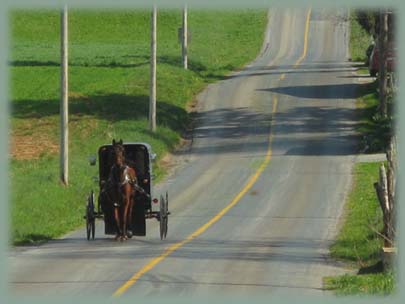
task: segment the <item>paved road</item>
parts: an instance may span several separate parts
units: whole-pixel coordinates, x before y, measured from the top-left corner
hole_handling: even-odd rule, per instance
[[[119,244],[102,234],[103,224],[98,222],[95,242],[86,242],[83,230],[72,233],[63,238],[35,248],[18,248],[12,251],[9,257],[11,290],[19,294],[59,295],[86,294],[108,296],[120,290],[125,295],[141,295],[172,294],[177,295],[236,294],[322,294],[322,277],[343,272],[328,256],[328,246],[335,236],[342,213],[343,203],[351,182],[351,171],[356,147],[354,97],[355,85],[352,78],[352,69],[347,61],[348,25],[345,21],[346,11],[313,10],[309,16],[307,10],[292,9],[272,10],[263,53],[244,70],[212,85],[199,95],[198,111],[192,147],[174,157],[179,166],[166,181],[156,187],[156,194],[169,189],[171,213],[168,240],[160,242],[157,221],[147,221],[148,236]],[[189,236],[216,216],[216,221],[193,237]],[[235,205],[223,215],[217,214],[231,203]],[[132,282],[127,282],[136,272],[139,276]],[[307,16],[309,21],[306,34]]]

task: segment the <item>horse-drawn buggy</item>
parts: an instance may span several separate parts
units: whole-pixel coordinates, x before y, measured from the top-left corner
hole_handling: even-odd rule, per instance
[[[95,235],[95,223],[97,218],[104,219],[105,235],[115,235],[117,240],[125,240],[134,236],[146,236],[146,219],[155,218],[160,222],[160,239],[166,238],[168,226],[168,193],[158,199],[153,196],[152,187],[153,176],[152,171],[152,162],[156,155],[152,153],[150,145],[145,143],[124,143],[113,140],[112,144],[103,145],[98,149],[99,176],[98,180],[99,188],[96,208],[96,193],[91,189],[87,202],[85,217],[87,240],[94,239]],[[94,155],[90,161],[91,166],[96,164],[96,158]]]

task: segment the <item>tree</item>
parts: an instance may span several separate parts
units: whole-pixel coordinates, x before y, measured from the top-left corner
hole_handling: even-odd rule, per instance
[[[387,104],[387,59],[388,37],[388,13],[386,9],[384,9],[380,12],[379,33],[379,37],[378,41],[379,53],[378,57],[379,61],[379,69],[378,73],[379,81],[379,96],[380,104],[379,109],[381,114],[383,118],[387,118],[387,109],[388,111]]]

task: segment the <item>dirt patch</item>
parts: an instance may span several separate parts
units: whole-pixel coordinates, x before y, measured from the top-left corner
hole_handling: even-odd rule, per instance
[[[194,99],[187,103],[186,107],[186,111],[190,113],[195,112],[198,110],[198,102],[197,98],[194,98]]]
[[[10,138],[9,153],[12,158],[18,160],[26,160],[37,159],[46,154],[57,154],[59,151],[59,144],[58,139],[51,135],[52,131],[57,128],[56,121],[49,119],[31,119],[29,120],[24,120],[17,122],[17,125],[13,126]]]
[[[58,144],[49,139],[48,135],[22,135],[14,134],[11,136],[10,153],[12,158],[18,160],[24,160],[37,159],[41,156],[45,154],[57,154],[59,150]]]
[[[171,153],[167,153],[160,159],[159,164],[159,166],[165,170],[169,170],[173,165],[173,155]]]
[[[69,98],[84,100],[89,100],[89,96],[83,94],[79,92],[69,92],[68,94]]]

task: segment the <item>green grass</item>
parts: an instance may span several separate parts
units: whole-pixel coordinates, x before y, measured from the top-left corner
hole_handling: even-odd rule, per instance
[[[392,121],[388,118],[383,118],[379,113],[378,107],[379,105],[379,99],[377,91],[378,82],[376,81],[372,83],[368,83],[359,85],[357,102],[359,124],[357,126],[357,130],[362,137],[361,148],[363,150],[367,153],[383,153],[389,142]]]
[[[340,232],[336,242],[331,248],[331,253],[333,257],[350,261],[355,262],[357,266],[364,267],[372,265],[378,261],[378,255],[383,243],[378,236],[370,227],[374,227],[379,232],[382,228],[382,213],[372,184],[378,180],[378,173],[379,163],[360,163],[355,165],[354,172],[354,186],[348,198],[345,223]]]
[[[379,163],[360,163],[355,165],[354,172],[354,184],[346,205],[346,219],[337,239],[330,249],[332,257],[347,262],[354,267],[362,269],[364,274],[339,276],[325,278],[325,288],[335,290],[337,294],[357,294],[361,293],[380,294],[388,294],[392,292],[394,287],[394,276],[392,272],[379,272],[378,266],[380,262],[380,251],[383,245],[383,241],[376,231],[382,231],[382,212],[377,199],[373,185],[378,179],[378,173]]]
[[[181,65],[181,49],[177,36],[177,30],[181,25],[181,11],[158,11],[157,126],[156,135],[148,131],[150,11],[111,11],[71,10],[69,14],[69,76],[70,106],[69,187],[64,187],[59,182],[59,162],[57,154],[45,148],[41,151],[39,159],[23,160],[12,159],[10,168],[12,233],[10,241],[14,244],[23,244],[55,238],[83,224],[84,207],[88,192],[97,186],[91,179],[98,174],[97,168],[88,166],[87,156],[95,153],[99,145],[111,142],[112,138],[121,138],[125,141],[148,141],[159,156],[154,168],[158,181],[166,173],[159,161],[166,152],[174,149],[190,122],[190,114],[186,111],[187,105],[209,83],[221,79],[230,72],[253,60],[260,50],[266,22],[266,11],[255,10],[215,11],[189,11],[189,29],[192,33],[189,48],[189,70],[185,71]],[[20,10],[11,12],[11,47],[10,70],[12,103],[11,125],[12,137],[32,141],[34,147],[46,147],[50,143],[57,146],[59,142],[59,12],[47,10],[30,11]]]
[[[386,273],[369,274],[361,275],[345,275],[340,277],[330,278],[328,279],[326,284],[328,289],[335,289],[337,295],[357,295],[361,294],[378,295],[391,295],[394,291],[395,275],[391,272]]]
[[[362,75],[367,75],[367,76],[369,75],[369,71],[367,67],[361,67],[357,70],[357,74]]]

